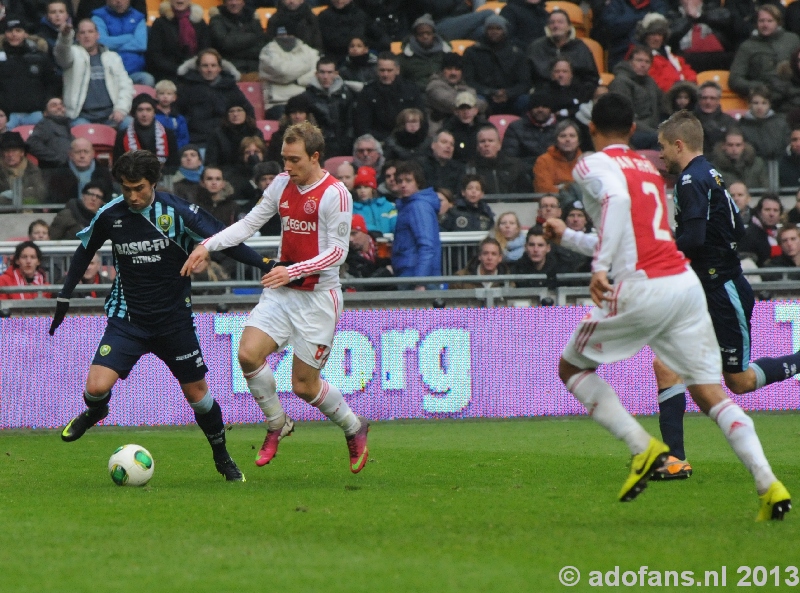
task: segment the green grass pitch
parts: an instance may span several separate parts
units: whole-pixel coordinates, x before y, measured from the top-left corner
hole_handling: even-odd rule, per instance
[[[235,426],[228,432],[229,448],[248,478],[245,484],[228,484],[214,471],[206,441],[196,427],[140,429],[94,428],[76,443],[62,443],[56,431],[0,431],[0,591],[4,593],[83,592],[316,592],[531,593],[599,590],[588,585],[589,571],[632,570],[693,570],[697,576],[727,565],[727,588],[700,586],[700,590],[738,590],[738,566],[774,568],[800,564],[800,508],[781,523],[756,524],[757,499],[751,479],[712,421],[692,414],[686,418],[687,449],[696,474],[685,482],[653,483],[636,501],[622,505],[615,497],[627,473],[627,449],[587,418],[456,421],[376,422],[371,426],[369,463],[360,475],[350,475],[342,432],[328,423],[302,423],[282,445],[273,463],[257,469],[252,462],[264,433],[262,426]],[[793,493],[800,498],[797,456],[800,449],[800,416],[793,414],[756,414],[756,426],[775,471]],[[156,459],[155,478],[144,488],[115,487],[106,471],[107,460],[116,447],[131,441],[147,447]],[[582,571],[582,580],[570,589],[558,583],[559,570],[569,564]],[[774,586],[772,575],[760,590],[800,590],[800,586]],[[624,587],[618,589],[676,591],[682,587]],[[655,418],[641,419],[651,434],[659,434]]]

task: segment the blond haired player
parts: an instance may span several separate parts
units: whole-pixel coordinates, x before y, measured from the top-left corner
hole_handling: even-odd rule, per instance
[[[320,373],[330,353],[337,321],[342,311],[342,297],[338,268],[345,260],[348,251],[352,213],[352,198],[346,187],[320,166],[320,158],[324,151],[324,139],[319,129],[308,121],[288,127],[283,139],[282,154],[285,171],[276,177],[266,190],[262,199],[245,218],[197,245],[181,271],[186,276],[208,253],[239,244],[249,238],[277,213],[281,217],[282,235],[279,255],[282,265],[277,265],[262,278],[264,289],[259,302],[250,314],[239,344],[239,360],[251,393],[264,414],[268,424],[267,435],[256,459],[256,466],[267,465],[276,454],[280,438],[293,430],[293,423],[284,412],[277,395],[275,378],[266,358],[288,344],[293,346],[292,387],[295,394],[322,412],[344,431],[350,455],[350,469],[354,473],[361,471],[368,458],[367,437],[369,422],[353,413],[339,389],[321,378]]]

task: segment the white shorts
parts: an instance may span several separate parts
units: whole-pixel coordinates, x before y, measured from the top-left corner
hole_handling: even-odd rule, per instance
[[[262,293],[259,302],[251,312],[245,325],[259,329],[269,335],[282,350],[287,343],[292,346],[295,355],[306,364],[319,369],[323,368],[330,352],[337,323],[343,309],[341,288],[318,291],[307,291],[281,287],[276,289],[265,289]]]
[[[719,383],[722,370],[720,353],[702,286],[694,272],[688,271],[682,274],[660,278],[622,282],[615,289],[616,301],[606,302],[602,308],[595,307],[578,325],[561,355],[566,361],[580,368],[596,368],[599,364],[616,362],[634,356],[644,345],[648,345],[665,364],[682,377],[687,385]]]

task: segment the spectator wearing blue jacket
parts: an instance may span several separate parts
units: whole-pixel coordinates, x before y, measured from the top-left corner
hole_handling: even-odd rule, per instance
[[[354,180],[353,213],[361,215],[364,219],[369,232],[377,231],[383,234],[394,233],[397,219],[397,210],[395,205],[384,197],[378,195],[377,173],[372,167],[362,166],[358,170]]]
[[[174,132],[178,149],[182,148],[190,142],[188,127],[185,117],[176,112],[174,105],[177,100],[177,86],[170,79],[165,79],[158,82],[155,86],[157,104],[156,109],[156,119],[165,128]]]
[[[398,213],[392,249],[392,266],[396,277],[409,277],[440,276],[442,271],[441,250],[438,219],[440,201],[432,187],[426,187],[424,172],[421,165],[414,161],[400,162],[396,168],[395,177],[400,197],[396,202]],[[435,285],[415,285],[416,290],[434,289],[439,286]]]
[[[147,48],[147,18],[143,13],[130,7],[131,0],[107,0],[106,6],[97,9],[92,12],[92,20],[96,25],[100,36],[99,43],[119,54],[127,72],[133,83],[154,86],[155,80],[153,76],[146,71],[145,56]]]

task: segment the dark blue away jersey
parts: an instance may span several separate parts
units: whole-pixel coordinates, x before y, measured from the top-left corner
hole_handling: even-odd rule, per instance
[[[190,278],[181,276],[180,269],[197,243],[225,228],[224,224],[197,206],[169,193],[155,192],[154,202],[144,210],[137,212],[129,209],[122,197],[116,198],[98,211],[88,227],[79,232],[78,236],[90,259],[106,240],[111,239],[116,276],[105,304],[107,316],[122,318],[146,329],[161,332],[192,319]],[[261,262],[261,257],[245,245],[241,245],[226,251],[237,260],[256,265]],[[70,270],[71,275],[84,272]]]
[[[727,189],[721,176],[704,156],[697,156],[684,169],[674,191],[676,229],[675,234],[679,247],[688,242],[689,237],[684,237],[688,227],[695,229],[697,225],[687,224],[691,221],[704,220],[705,235],[693,242],[703,244],[692,249],[681,248],[691,261],[692,267],[704,285],[713,288],[741,275],[741,266],[736,250],[737,244],[744,236],[744,227],[735,204]]]

